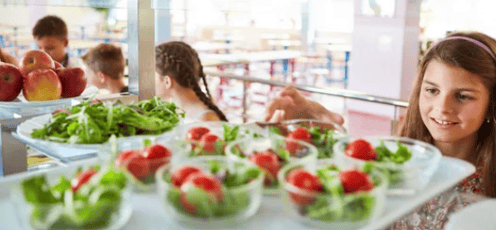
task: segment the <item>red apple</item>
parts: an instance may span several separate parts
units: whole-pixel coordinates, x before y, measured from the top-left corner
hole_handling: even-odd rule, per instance
[[[22,89],[23,85],[23,76],[17,67],[11,64],[4,63],[0,62],[0,101],[11,101],[15,99],[19,94]]]
[[[75,97],[80,95],[85,90],[87,83],[87,79],[84,72],[81,68],[60,68],[55,70],[55,71],[59,78],[61,82],[62,86],[62,92],[61,97],[67,98],[68,97]]]
[[[60,98],[62,91],[62,86],[58,76],[53,70],[47,69],[38,69],[28,74],[24,80],[23,90],[23,94],[27,101],[38,101],[55,100]]]
[[[23,57],[20,62],[19,70],[24,76],[25,77],[31,72],[38,69],[54,69],[55,65],[53,59],[45,52],[41,50],[31,50],[26,53]]]
[[[62,64],[56,61],[54,61],[54,65],[55,65],[54,69],[63,69],[64,68]]]

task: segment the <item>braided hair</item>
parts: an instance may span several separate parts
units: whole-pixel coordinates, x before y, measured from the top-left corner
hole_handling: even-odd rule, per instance
[[[171,41],[159,45],[155,47],[156,59],[156,70],[159,75],[172,77],[177,83],[183,87],[192,89],[196,95],[207,107],[215,112],[221,120],[228,121],[223,112],[213,103],[211,95],[209,91],[202,65],[197,52],[192,47],[185,43],[180,41]],[[201,89],[199,85],[199,80],[202,79],[207,93],[205,94]]]

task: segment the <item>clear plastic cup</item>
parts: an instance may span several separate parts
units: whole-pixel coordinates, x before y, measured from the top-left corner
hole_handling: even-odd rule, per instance
[[[277,173],[283,166],[289,163],[300,163],[310,167],[316,165],[317,157],[317,150],[314,146],[303,141],[292,139],[277,135],[270,135],[268,139],[263,137],[246,139],[235,141],[226,146],[226,154],[228,158],[256,162],[254,155],[269,152],[277,154],[286,154],[286,157],[277,156],[278,163],[261,167],[265,172],[264,188],[264,193],[269,194],[279,194],[279,187],[277,181]]]
[[[191,228],[209,228],[230,227],[235,228],[241,223],[246,221],[256,213],[260,206],[262,198],[262,193],[263,173],[260,173],[257,177],[246,184],[229,188],[223,186],[222,193],[222,200],[217,202],[210,206],[212,211],[212,216],[201,216],[188,213],[182,204],[179,197],[182,196],[181,190],[170,183],[166,178],[175,170],[183,166],[194,166],[200,169],[207,174],[210,172],[210,165],[211,161],[215,161],[227,166],[228,171],[234,168],[244,169],[255,165],[245,161],[228,159],[222,156],[206,156],[204,157],[194,157],[173,165],[167,165],[162,167],[158,170],[156,175],[158,186],[158,194],[165,210],[169,217],[174,221]],[[215,177],[223,176],[215,174]]]
[[[340,163],[346,165],[352,165],[363,166],[365,163],[370,162],[376,167],[384,173],[389,180],[388,195],[413,195],[420,191],[426,186],[437,169],[442,156],[441,152],[434,146],[430,144],[409,138],[385,136],[387,137],[380,137],[372,136],[370,137],[354,138],[348,137],[340,139],[336,144],[334,149],[336,156],[336,160]],[[351,142],[358,139],[362,139],[368,141],[375,148],[380,145],[381,140],[389,150],[394,153],[398,148],[397,142],[403,145],[412,153],[411,158],[402,164],[398,164],[391,162],[384,162],[367,161],[351,157],[345,154],[346,145]]]
[[[317,167],[308,167],[307,165],[296,163],[289,164],[282,168],[278,175],[278,179],[281,186],[281,199],[283,210],[290,216],[288,217],[309,226],[322,229],[358,229],[363,226],[374,221],[381,216],[385,205],[388,182],[385,176],[377,170],[373,171],[369,174],[373,179],[376,184],[369,192],[361,191],[354,193],[350,193],[339,196],[321,192],[311,192],[297,187],[287,182],[286,177],[291,170],[302,168],[315,175],[318,168],[328,165],[332,165],[336,166],[332,160],[323,160],[319,162]],[[346,167],[341,169],[347,169]]]
[[[289,133],[300,127],[303,127],[310,131],[311,130],[317,127],[320,129],[320,133],[324,136],[318,137],[314,137],[310,143],[316,147],[318,151],[318,159],[326,159],[333,158],[333,147],[339,138],[345,137],[347,133],[346,129],[342,126],[336,123],[310,119],[296,119],[292,120],[286,120],[279,123],[273,123],[268,125],[269,129],[277,128],[282,136],[287,137]],[[325,138],[325,130],[332,130],[333,132]],[[270,136],[276,133],[269,131]]]
[[[60,195],[63,201],[59,201],[52,203],[41,203],[35,204],[27,201],[23,193],[23,187],[21,183],[15,186],[11,192],[11,196],[18,221],[22,229],[34,229],[38,230],[51,229],[55,230],[78,229],[120,229],[126,224],[132,213],[131,195],[132,193],[129,183],[121,190],[114,185],[102,186],[90,191],[88,201],[83,201],[77,198],[78,194],[84,190],[84,185],[74,194],[70,188]],[[77,166],[73,166],[44,173],[50,188],[57,184],[60,176],[65,176],[68,180],[72,180],[76,174]],[[117,202],[104,202],[102,197],[108,196],[107,190],[116,190],[121,192]],[[107,169],[101,169],[97,174],[92,177],[88,183],[92,183],[92,179],[97,181],[102,177],[102,173]],[[38,197],[41,194],[37,193]],[[32,177],[26,179],[31,179]]]
[[[104,164],[111,164],[122,170],[132,185],[134,191],[139,192],[154,192],[156,187],[155,182],[155,173],[161,166],[169,164],[175,154],[181,154],[183,152],[171,137],[173,135],[164,135],[157,137],[139,137],[122,139],[118,139],[113,142],[112,140],[105,144],[99,152],[99,157]],[[169,150],[171,154],[170,156],[156,158],[154,157],[146,157],[149,154],[145,153],[146,146],[160,144]]]

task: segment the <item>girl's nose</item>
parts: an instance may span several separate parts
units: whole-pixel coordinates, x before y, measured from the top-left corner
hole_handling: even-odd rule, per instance
[[[455,103],[453,99],[447,95],[443,95],[438,98],[436,108],[437,106],[437,110],[438,110],[442,113],[451,113],[454,111],[455,107]]]

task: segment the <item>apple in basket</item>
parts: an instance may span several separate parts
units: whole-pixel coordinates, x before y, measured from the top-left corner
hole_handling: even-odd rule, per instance
[[[53,59],[45,52],[41,50],[31,50],[26,53],[21,60],[20,63],[19,69],[22,74],[23,74],[25,78],[31,72],[38,69],[54,69],[55,65]]]
[[[62,91],[62,86],[58,76],[53,70],[47,69],[40,69],[32,72],[27,75],[24,81],[23,90],[23,94],[27,101],[39,101],[56,100],[60,98]]]
[[[58,76],[61,82],[62,86],[62,92],[61,97],[67,98],[68,97],[75,97],[80,95],[85,90],[87,83],[87,79],[84,72],[81,68],[60,68],[55,70],[55,72]]]
[[[17,67],[11,64],[3,63],[0,62],[0,101],[11,101],[15,99],[19,94],[22,89],[23,85],[23,76]]]

